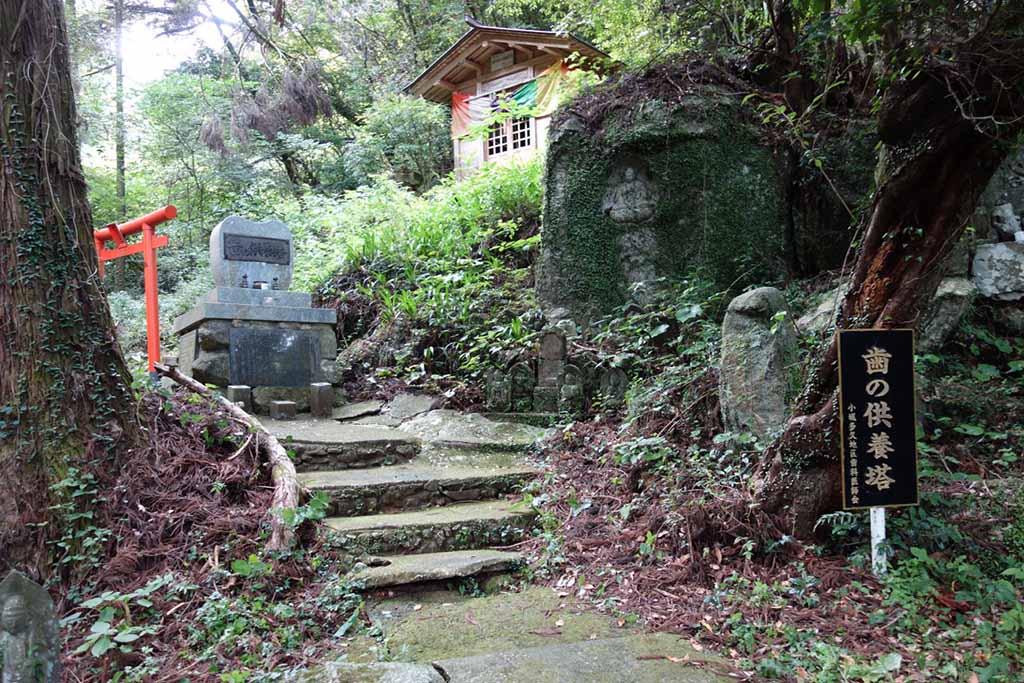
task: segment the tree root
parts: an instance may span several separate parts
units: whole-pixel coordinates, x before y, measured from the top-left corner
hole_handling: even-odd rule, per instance
[[[161,375],[188,389],[205,397],[217,400],[235,418],[249,425],[257,436],[259,446],[266,456],[274,485],[274,495],[271,508],[268,512],[271,524],[271,536],[267,546],[268,551],[276,551],[285,550],[290,547],[294,537],[294,529],[284,521],[283,511],[297,508],[300,496],[300,488],[295,467],[283,446],[257,419],[223,397],[215,393],[199,382],[182,374],[178,369],[160,364],[154,364],[156,371]]]

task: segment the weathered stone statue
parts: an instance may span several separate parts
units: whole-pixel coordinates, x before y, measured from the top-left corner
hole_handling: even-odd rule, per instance
[[[627,166],[622,172],[621,181],[610,188],[606,195],[604,202],[604,210],[613,220],[619,223],[640,223],[651,219],[654,215],[657,205],[657,193],[652,183],[647,179],[645,174],[640,173],[632,166]]]
[[[59,644],[57,622],[52,601],[45,590],[18,572],[12,571],[0,585],[0,673],[0,683],[47,683],[60,681]]]

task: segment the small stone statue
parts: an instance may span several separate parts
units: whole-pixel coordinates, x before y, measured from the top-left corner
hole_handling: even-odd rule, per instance
[[[617,185],[609,190],[604,201],[604,210],[616,223],[640,223],[648,220],[654,216],[657,204],[657,198],[653,187],[649,181],[632,166],[627,166],[623,172],[622,181]]]
[[[0,679],[0,683],[47,683],[60,681],[59,652],[59,640],[57,634],[57,622],[52,601],[45,590],[19,573],[12,571],[0,585]]]

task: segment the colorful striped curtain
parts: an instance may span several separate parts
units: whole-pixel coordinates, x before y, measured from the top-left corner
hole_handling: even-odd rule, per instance
[[[534,117],[550,115],[558,105],[558,94],[569,68],[563,61],[558,61],[534,79],[525,84],[503,99],[515,101],[522,108],[532,108]],[[490,96],[475,96],[455,91],[452,95],[452,137],[459,138],[466,134],[473,125],[481,123],[492,113],[500,107],[500,99]]]

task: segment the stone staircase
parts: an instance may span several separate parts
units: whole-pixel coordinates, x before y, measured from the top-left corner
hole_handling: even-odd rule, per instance
[[[520,553],[491,549],[514,544],[527,536],[535,513],[517,499],[522,486],[537,475],[538,469],[527,461],[526,451],[544,430],[518,425],[504,425],[449,411],[430,411],[400,419],[387,414],[359,417],[359,422],[306,417],[286,421],[264,420],[264,424],[294,454],[300,483],[313,492],[326,492],[330,502],[327,525],[333,532],[333,542],[362,560],[351,577],[369,589],[442,581],[507,572],[523,563]],[[346,406],[345,416],[360,413]]]
[[[331,541],[362,560],[350,576],[372,592],[366,598],[367,614],[378,633],[338,638],[337,650],[322,664],[287,674],[286,683],[535,683],[542,680],[570,683],[722,683],[735,679],[724,660],[693,648],[686,638],[668,634],[647,634],[622,619],[580,608],[570,594],[539,586],[483,595],[450,584],[455,580],[499,574],[516,568],[525,558],[503,549],[527,537],[535,512],[518,500],[521,487],[538,473],[526,450],[546,432],[539,428],[439,410],[416,410],[417,401],[407,397],[396,411],[376,402],[345,406],[335,412],[343,420],[305,419],[262,422],[295,453],[301,484],[329,496]]]

